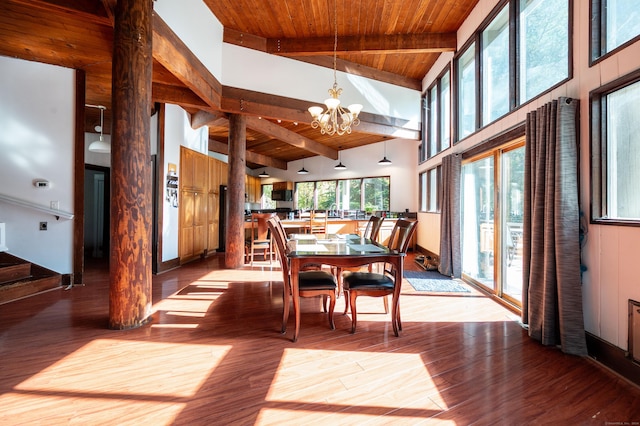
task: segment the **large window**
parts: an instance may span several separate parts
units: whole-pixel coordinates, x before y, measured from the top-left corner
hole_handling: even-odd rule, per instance
[[[568,20],[568,8],[566,0],[520,0],[520,31],[519,42],[520,72],[519,76],[520,86],[520,101],[525,102],[550,87],[568,77],[568,49],[557,46],[569,46],[566,24]]]
[[[377,177],[337,180],[302,182],[296,183],[296,208],[303,210],[347,210],[370,211],[390,211],[390,177]]]
[[[465,277],[480,285],[516,306],[520,306],[522,299],[522,245],[524,194],[524,162],[525,148],[521,141],[514,145],[494,150],[489,153],[465,162],[462,167],[461,199],[462,209],[461,231],[462,237],[462,266]]]
[[[476,114],[476,50],[476,43],[472,43],[457,60],[457,80],[458,106],[457,125],[458,139],[462,139],[475,131],[477,127]]]
[[[592,38],[592,61],[611,52],[640,35],[640,11],[637,0],[592,0],[591,10],[592,12],[591,26]]]
[[[486,125],[505,114],[509,111],[509,102],[510,94],[506,83],[510,81],[509,64],[509,7],[507,4],[503,9],[482,33],[482,124]]]
[[[420,183],[420,207],[421,211],[432,212],[440,212],[440,198],[439,183],[441,179],[440,172],[441,174],[441,165],[424,172],[419,175]]]
[[[570,0],[510,0],[482,25],[481,29],[462,50],[455,60],[456,92],[456,142],[476,131],[479,126],[486,126],[537,96],[570,78],[571,18],[569,11]]]
[[[620,80],[602,88],[592,94],[592,198],[592,218],[603,223],[627,223],[640,224],[640,192],[637,187],[640,180],[640,119],[640,73]]]
[[[427,145],[428,149],[427,156],[432,157],[442,151],[450,147],[451,143],[451,122],[450,118],[451,104],[451,90],[450,73],[448,69],[434,82],[432,87],[427,91],[426,100],[428,107],[428,141]]]

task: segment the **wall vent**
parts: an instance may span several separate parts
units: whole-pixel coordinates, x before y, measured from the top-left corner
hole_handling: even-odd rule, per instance
[[[629,340],[628,344],[630,355],[634,362],[640,363],[640,302],[629,299]]]

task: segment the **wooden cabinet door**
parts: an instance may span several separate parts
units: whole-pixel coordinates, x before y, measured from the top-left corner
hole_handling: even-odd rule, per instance
[[[209,252],[219,248],[219,202],[220,202],[218,193],[214,193],[213,191],[209,191],[208,198],[207,222],[208,230],[207,236],[208,236],[207,248]]]
[[[193,255],[199,255],[203,253],[206,247],[207,237],[207,218],[206,214],[207,210],[207,201],[206,194],[202,192],[196,192],[194,195],[194,204],[193,227]]]
[[[194,254],[193,245],[194,237],[193,225],[194,207],[194,193],[190,191],[181,191],[180,212],[180,222],[179,245],[180,247],[179,256],[181,260],[191,258]]]

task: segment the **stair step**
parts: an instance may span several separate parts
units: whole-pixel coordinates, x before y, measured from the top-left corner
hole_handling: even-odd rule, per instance
[[[5,252],[0,252],[0,304],[6,303],[42,292],[56,288],[62,288],[62,275],[56,272]]]
[[[61,275],[57,274],[56,275],[37,278],[33,278],[2,285],[0,287],[0,304],[10,302],[24,297],[29,296],[48,290],[56,288],[61,288],[62,284],[62,279]]]
[[[27,279],[31,276],[31,263],[0,263],[0,285],[16,281]]]

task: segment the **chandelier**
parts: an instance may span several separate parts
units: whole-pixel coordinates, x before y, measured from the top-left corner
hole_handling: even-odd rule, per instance
[[[313,106],[308,109],[313,119],[311,123],[313,129],[319,128],[322,134],[334,135],[335,134],[342,135],[346,133],[350,134],[352,130],[351,127],[356,126],[360,123],[358,116],[363,107],[361,104],[355,104],[349,105],[346,109],[341,106],[339,98],[343,90],[337,86],[337,80],[337,0],[334,0],[334,25],[335,29],[334,38],[334,51],[333,64],[334,82],[333,87],[327,90],[331,97],[325,100],[326,110],[318,106]]]

